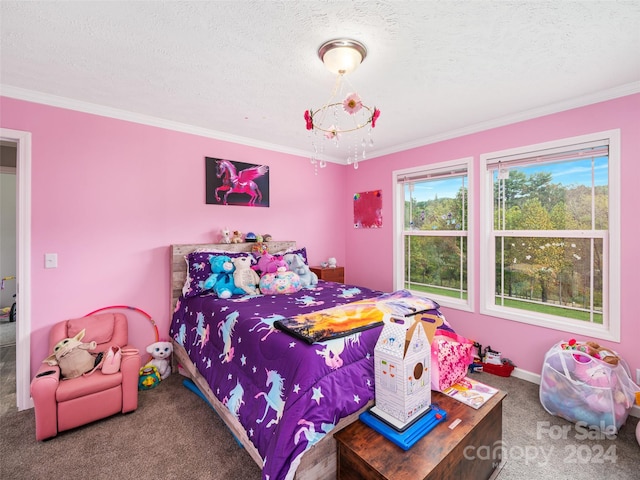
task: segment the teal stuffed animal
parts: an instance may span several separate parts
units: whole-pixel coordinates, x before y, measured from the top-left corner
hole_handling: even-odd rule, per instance
[[[230,257],[222,255],[212,255],[209,259],[212,271],[212,275],[203,283],[206,290],[213,290],[219,298],[225,299],[237,294],[245,294],[244,290],[237,287],[234,282],[233,275],[235,267]]]

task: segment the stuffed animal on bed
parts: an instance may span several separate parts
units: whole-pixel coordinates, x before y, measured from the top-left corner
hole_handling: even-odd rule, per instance
[[[302,287],[299,276],[295,272],[287,271],[284,267],[280,267],[279,271],[272,273],[266,273],[261,276],[259,286],[261,292],[266,295],[271,294],[281,294],[294,293],[300,290]]]
[[[254,258],[250,256],[245,256],[243,257],[237,257],[232,259],[235,269],[233,275],[233,279],[236,287],[251,295],[255,295],[259,294],[258,285],[260,281],[260,277],[251,267]]]
[[[259,258],[256,266],[252,267],[253,269],[258,271],[262,275],[269,273],[273,273],[277,272],[280,267],[284,267],[285,270],[287,270],[287,264],[281,256],[276,256],[266,253]]]
[[[73,337],[64,339],[57,343],[53,350],[53,354],[46,358],[43,362],[51,366],[59,365],[63,379],[70,379],[79,377],[85,373],[91,371],[100,360],[88,351],[96,348],[97,345],[95,341],[88,343],[80,342],[85,335],[85,328],[78,333]]]
[[[225,255],[212,255],[209,259],[211,266],[212,273],[204,283],[204,290],[213,290],[219,298],[227,298],[237,294],[242,295],[245,291],[237,287],[234,282],[233,275],[235,268],[231,258]]]
[[[296,253],[289,254],[285,254],[283,257],[288,266],[288,270],[295,272],[299,276],[301,285],[303,288],[315,285],[318,283],[318,278],[316,274],[310,270],[310,267],[305,262],[302,256]]]
[[[152,356],[152,360],[145,365],[145,367],[155,367],[160,375],[162,380],[166,379],[171,374],[170,357],[173,351],[172,343],[167,341],[159,341],[147,346],[146,351]]]

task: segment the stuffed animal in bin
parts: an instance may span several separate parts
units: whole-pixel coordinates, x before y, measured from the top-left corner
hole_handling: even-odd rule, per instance
[[[586,345],[592,349],[592,351],[596,353],[592,355],[611,365],[618,365],[619,361],[619,356],[614,352],[610,350],[605,347],[601,346],[597,343],[592,341],[587,341]]]
[[[285,254],[284,259],[288,266],[288,270],[295,272],[299,276],[301,285],[303,288],[315,285],[318,283],[318,278],[316,274],[310,270],[310,268],[304,261],[303,257],[299,254]]]
[[[46,358],[43,362],[51,366],[59,366],[63,378],[68,379],[79,377],[85,373],[90,371],[100,362],[101,358],[93,355],[87,350],[94,350],[97,345],[95,341],[88,343],[80,342],[85,335],[85,328],[73,337],[64,339],[57,343],[54,347],[52,355]]]
[[[155,367],[157,370],[162,380],[166,379],[171,373],[170,357],[173,351],[172,343],[167,341],[159,341],[147,346],[146,351],[152,356],[152,360],[147,363],[144,367]]]
[[[249,256],[244,256],[242,257],[237,257],[232,259],[235,269],[233,276],[234,283],[236,287],[251,295],[255,295],[259,294],[258,285],[260,281],[259,275],[250,267],[253,262],[253,257]]]

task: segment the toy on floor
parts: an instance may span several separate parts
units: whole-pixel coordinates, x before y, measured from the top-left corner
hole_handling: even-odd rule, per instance
[[[158,369],[154,366],[150,365],[146,365],[141,368],[139,374],[138,390],[149,390],[154,388],[160,383],[161,379]]]
[[[616,433],[626,420],[634,401],[634,395],[638,388],[630,378],[628,366],[620,356],[611,350],[607,350],[592,342],[577,342],[573,338],[567,342],[562,341],[553,346],[545,355],[540,386],[540,402],[547,412],[573,422],[581,421],[606,433]]]
[[[162,381],[169,376],[171,372],[170,357],[173,351],[172,343],[167,341],[159,341],[161,342],[156,342],[150,345],[146,348],[147,353],[151,354],[152,360],[145,365],[145,367],[152,366],[156,368]]]

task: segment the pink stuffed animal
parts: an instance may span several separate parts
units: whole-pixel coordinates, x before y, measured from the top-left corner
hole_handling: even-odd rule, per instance
[[[276,256],[266,253],[261,256],[256,265],[252,267],[254,270],[258,270],[263,276],[266,273],[274,273],[278,271],[287,271],[287,264],[281,256]],[[282,266],[285,270],[280,270]]]

